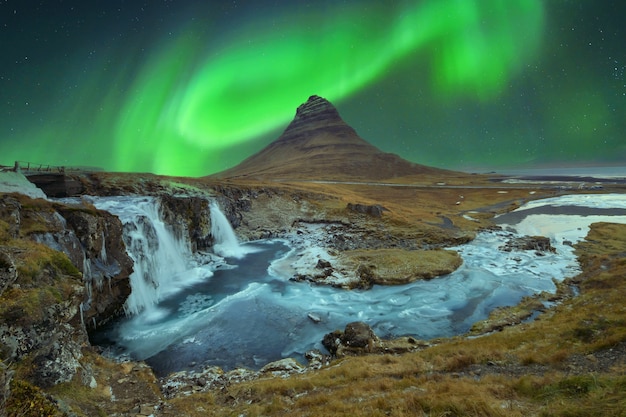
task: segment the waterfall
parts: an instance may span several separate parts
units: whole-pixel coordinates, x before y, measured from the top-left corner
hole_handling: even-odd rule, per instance
[[[212,201],[210,206],[211,218],[211,234],[214,240],[214,244],[213,249],[216,254],[226,257],[242,258],[245,254],[250,252],[249,248],[244,249],[240,244],[230,223],[215,201]]]
[[[192,256],[189,243],[185,237],[180,238],[162,221],[159,211],[159,202],[153,197],[115,197],[113,198],[95,198],[93,203],[96,207],[110,212],[119,217],[124,226],[124,240],[127,251],[134,263],[134,270],[130,278],[132,290],[124,307],[127,314],[136,314],[146,309],[152,308],[164,297],[179,290],[198,278],[193,272],[188,264]]]
[[[132,291],[124,306],[127,315],[135,315],[145,310],[155,317],[160,314],[156,305],[163,299],[189,285],[209,277],[211,273],[204,268],[197,268],[187,236],[178,237],[174,231],[163,222],[160,213],[160,205],[158,199],[151,197],[92,197],[93,203],[98,209],[106,210],[117,216],[124,225],[123,237],[127,252],[133,261],[133,272],[130,277]],[[225,215],[221,212],[216,202],[210,204],[211,220],[211,233],[215,243],[213,249],[216,254],[225,257],[241,258],[256,249],[250,246],[242,247]],[[106,259],[106,250],[103,246],[100,256]]]

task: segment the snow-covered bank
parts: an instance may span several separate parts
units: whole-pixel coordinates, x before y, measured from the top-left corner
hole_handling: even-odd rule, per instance
[[[576,262],[571,245],[583,239],[587,234],[592,223],[601,222],[626,223],[626,194],[574,194],[532,201],[512,212],[501,216],[495,220],[505,229],[511,229],[522,235],[548,237],[561,255]]]
[[[33,184],[22,174],[17,172],[0,172],[0,193],[18,193],[26,195],[32,198],[47,198],[44,192]]]
[[[617,208],[626,209],[626,194],[621,194],[612,193],[610,194],[572,194],[549,198],[542,199],[531,201],[516,210],[518,212],[545,206],[560,207],[569,206],[606,209],[611,208]]]

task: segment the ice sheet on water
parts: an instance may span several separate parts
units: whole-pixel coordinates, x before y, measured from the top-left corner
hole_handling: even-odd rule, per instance
[[[206,327],[210,327],[232,304],[241,299],[254,299],[266,284],[250,283],[246,288],[215,303],[209,303],[201,309],[199,303],[183,305],[178,311],[180,314],[169,313],[161,316],[159,320],[153,320],[151,312],[153,308],[147,309],[132,317],[120,325],[120,338],[119,343],[136,357],[141,360],[151,357],[171,345],[176,343]],[[201,299],[192,297],[192,302]],[[192,305],[199,308],[192,309]]]
[[[407,304],[411,299],[411,296],[406,294],[400,294],[400,295],[389,297],[389,302],[394,305],[399,306]]]
[[[515,211],[521,211],[543,206],[553,206],[557,207],[564,206],[571,206],[595,208],[621,208],[626,209],[626,194],[608,193],[610,194],[574,194],[536,200],[528,202],[521,207],[520,207]]]
[[[187,296],[186,298],[180,305],[178,312],[183,315],[190,315],[197,312],[208,308],[212,306],[215,302],[213,296],[208,294],[197,293]]]
[[[555,243],[566,241],[574,243],[583,239],[588,234],[591,223],[601,222],[626,223],[626,216],[613,216],[591,215],[585,216],[563,215],[533,214],[525,217],[516,227],[520,233],[528,235],[539,235],[549,237]]]
[[[314,268],[318,259],[332,256],[327,251],[317,246],[316,240],[294,242],[290,252],[283,247],[261,255],[267,257],[268,270],[260,276],[258,270],[264,259],[257,259],[255,272],[245,277],[248,258],[238,262],[238,268],[220,270],[220,276],[226,283],[240,281],[233,289],[234,293],[220,298],[214,293],[192,293],[182,300],[175,314],[149,326],[124,329],[135,334],[122,341],[135,355],[170,369],[192,362],[215,364],[227,368],[239,365],[256,367],[279,357],[299,355],[312,348],[322,348],[320,342],[326,333],[343,328],[348,322],[359,320],[367,321],[378,334],[390,337],[410,335],[423,339],[454,335],[467,331],[475,321],[483,319],[496,307],[516,304],[524,296],[538,292],[555,290],[553,279],[559,280],[574,275],[579,268],[571,247],[559,240],[552,242],[558,253],[538,257],[534,251],[505,252],[499,249],[507,241],[529,231],[522,225],[511,225],[511,231],[488,231],[480,233],[474,241],[456,248],[465,260],[460,268],[452,274],[427,281],[419,281],[401,286],[378,286],[366,291],[346,291],[324,286],[288,282],[289,273],[281,269],[299,261],[305,267]],[[321,320],[315,323],[307,317],[312,312]],[[538,220],[529,216],[528,222]]]

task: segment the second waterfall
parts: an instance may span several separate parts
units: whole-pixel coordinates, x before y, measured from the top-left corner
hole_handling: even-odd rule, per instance
[[[94,198],[93,203],[97,208],[108,211],[118,216],[124,225],[124,241],[129,255],[134,261],[134,271],[131,277],[131,293],[125,305],[127,315],[135,315],[142,311],[152,309],[162,300],[186,287],[211,276],[212,272],[206,268],[200,268],[191,251],[191,246],[185,233],[180,236],[168,225],[162,219],[159,200],[153,197],[112,197],[108,198]],[[227,257],[241,258],[247,251],[241,247],[232,228],[216,202],[211,202],[211,231],[214,241],[214,250],[216,254]]]

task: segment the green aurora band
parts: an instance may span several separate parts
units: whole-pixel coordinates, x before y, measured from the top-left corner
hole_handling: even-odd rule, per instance
[[[544,27],[544,9],[541,0],[425,0],[398,7],[381,6],[374,3],[340,7],[301,15],[294,13],[279,17],[271,27],[252,22],[214,46],[191,35],[194,28],[190,26],[176,39],[158,47],[138,69],[120,69],[119,79],[131,79],[123,93],[112,93],[100,98],[97,104],[101,110],[93,123],[96,133],[92,141],[104,142],[94,148],[100,155],[97,164],[109,170],[153,173],[183,176],[202,176],[216,171],[223,154],[236,146],[284,128],[294,114],[295,107],[314,93],[337,103],[389,74],[395,64],[424,60],[430,63],[433,89],[443,101],[460,97],[486,102],[503,92],[512,78],[519,74],[538,51]],[[68,151],[70,160],[78,159],[79,151]]]

